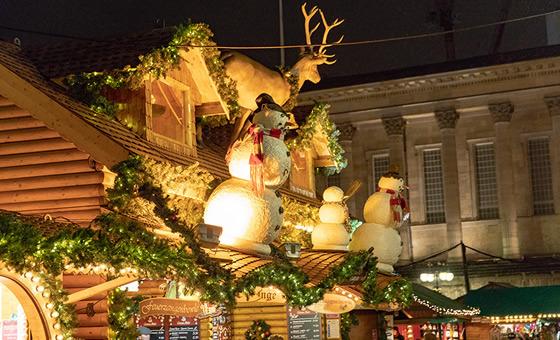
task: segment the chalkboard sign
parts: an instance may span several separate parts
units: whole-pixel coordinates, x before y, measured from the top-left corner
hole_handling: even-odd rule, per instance
[[[321,314],[305,309],[305,310],[289,307],[288,308],[288,322],[289,340],[321,340]]]
[[[200,332],[199,323],[198,319],[190,317],[176,317],[170,316],[169,333],[169,340],[200,340]]]
[[[153,340],[165,340],[165,327],[148,327],[151,331],[150,338],[148,339]]]

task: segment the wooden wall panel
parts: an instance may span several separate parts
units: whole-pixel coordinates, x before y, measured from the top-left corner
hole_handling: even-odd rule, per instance
[[[110,175],[100,170],[101,166],[92,161],[89,155],[62,138],[57,132],[49,129],[40,121],[32,117],[29,113],[4,98],[0,105],[0,209],[39,215],[49,214],[53,217],[63,217],[83,225],[89,225],[90,221],[101,212],[101,208],[104,204],[105,187],[111,182]]]
[[[85,300],[80,301],[75,304],[75,310],[78,317],[78,326],[77,331],[73,336],[84,339],[101,340],[108,339],[108,322],[107,318],[108,306],[107,291],[93,296]],[[106,282],[106,279],[100,275],[85,275],[79,274],[73,275],[65,274],[63,277],[63,287],[71,293],[77,292],[97,285]],[[88,304],[92,304],[93,314],[88,315],[87,310]]]
[[[246,330],[252,325],[254,320],[259,319],[265,320],[270,327],[271,334],[278,334],[287,339],[288,322],[286,305],[259,304],[257,303],[247,303],[245,304],[240,304],[232,311],[233,337],[234,340],[244,340]]]

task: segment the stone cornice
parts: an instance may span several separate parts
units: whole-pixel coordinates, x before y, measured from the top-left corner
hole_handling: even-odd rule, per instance
[[[402,105],[416,102],[418,97],[423,93],[439,93],[441,96],[440,100],[453,97],[448,93],[452,90],[462,89],[462,96],[476,95],[488,93],[488,87],[494,84],[517,80],[540,79],[535,83],[543,84],[543,77],[549,77],[551,85],[559,84],[558,77],[560,73],[560,57],[528,61],[463,70],[380,82],[370,83],[301,93],[297,101],[302,105],[311,103],[315,100],[333,105],[353,103],[357,101],[366,101],[374,104],[369,107],[381,106],[380,100],[391,98],[391,102],[395,105]],[[502,89],[506,91],[528,88],[522,84],[515,88],[510,83]],[[395,97],[410,98],[403,99],[401,103],[395,101]],[[497,87],[493,92],[501,90]]]

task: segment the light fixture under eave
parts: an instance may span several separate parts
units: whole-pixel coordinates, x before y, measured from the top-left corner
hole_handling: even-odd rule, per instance
[[[285,242],[280,248],[284,251],[287,257],[291,259],[295,259],[300,258],[301,254],[301,250],[302,244],[298,242]]]
[[[220,243],[220,237],[222,233],[222,227],[208,224],[201,223],[196,226],[196,231],[199,237],[200,242],[203,247],[212,248],[216,248]]]

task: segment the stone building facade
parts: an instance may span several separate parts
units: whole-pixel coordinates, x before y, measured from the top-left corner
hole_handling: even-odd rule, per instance
[[[361,219],[363,206],[369,195],[375,192],[377,183],[389,164],[398,164],[409,188],[407,193],[411,212],[409,221],[400,230],[403,243],[401,261],[402,273],[414,279],[423,270],[454,270],[456,279],[450,283],[440,283],[450,296],[459,296],[465,292],[463,261],[467,266],[470,288],[475,289],[492,281],[507,282],[519,286],[560,284],[560,275],[553,273],[560,264],[555,258],[560,251],[560,59],[558,51],[547,49],[547,58],[532,58],[533,53],[503,55],[492,62],[475,60],[407,70],[377,79],[374,75],[323,83],[323,89],[300,93],[299,104],[305,104],[315,100],[330,104],[331,117],[343,132],[342,139],[349,165],[340,175],[340,183],[343,187],[356,178],[365,184],[349,204],[351,215]],[[462,259],[461,247],[444,251],[461,242],[466,246],[466,262]],[[440,252],[444,253],[429,260],[424,259]]]

